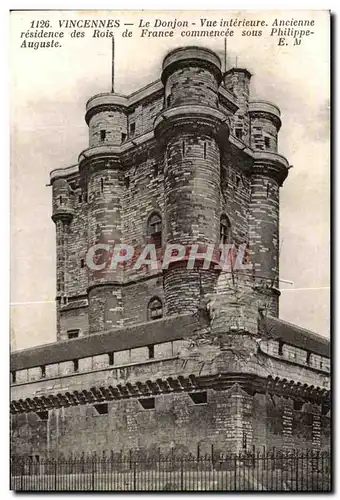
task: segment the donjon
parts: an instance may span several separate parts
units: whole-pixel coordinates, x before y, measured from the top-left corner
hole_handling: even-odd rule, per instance
[[[89,147],[80,153],[77,165],[51,171],[53,218],[56,230],[57,342],[11,353],[11,454],[53,458],[74,453],[129,449],[142,453],[195,452],[196,448],[230,451],[264,447],[326,449],[329,445],[330,426],[329,343],[325,338],[279,319],[279,190],[288,174],[289,162],[277,152],[281,124],[280,109],[273,103],[250,99],[250,71],[235,67],[222,74],[220,58],[213,52],[200,46],[174,49],[164,58],[160,79],[126,97],[113,92],[94,95],[86,104],[85,119],[89,129]],[[219,266],[222,248],[247,248],[240,266]],[[164,251],[171,245],[175,250],[183,246],[186,254],[163,267]],[[136,252],[118,266],[112,265],[116,249],[126,245]],[[148,246],[154,248],[157,265],[134,265]],[[206,266],[207,248],[214,248]],[[186,250],[197,251],[194,260]]]

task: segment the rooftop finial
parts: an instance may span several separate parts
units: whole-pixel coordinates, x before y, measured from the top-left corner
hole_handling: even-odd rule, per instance
[[[115,52],[114,37],[112,37],[112,87],[111,92],[114,93],[114,60]]]
[[[228,71],[227,70],[227,39],[225,36],[224,43],[224,72]]]

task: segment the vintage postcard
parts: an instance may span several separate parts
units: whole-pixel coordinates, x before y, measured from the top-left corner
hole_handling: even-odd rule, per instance
[[[11,438],[10,489],[22,491],[332,491],[331,432],[329,283],[330,191],[330,12],[325,10],[161,11],[22,11],[10,13],[11,113]]]

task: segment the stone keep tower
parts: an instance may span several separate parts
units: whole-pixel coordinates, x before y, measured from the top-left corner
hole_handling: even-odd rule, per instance
[[[89,147],[80,153],[77,165],[51,171],[57,251],[57,342],[11,354],[12,389],[11,398],[13,454],[30,454],[56,457],[61,453],[135,449],[152,455],[159,447],[167,453],[173,443],[180,453],[197,450],[197,445],[223,451],[259,446],[327,448],[329,435],[329,343],[324,338],[278,319],[279,190],[288,173],[288,161],[276,151],[281,121],[278,107],[266,101],[252,101],[249,89],[251,76],[248,70],[234,67],[222,75],[219,57],[206,48],[189,47],[172,50],[164,59],[160,79],[128,96],[111,93],[98,94],[87,101],[85,118],[89,128]],[[167,266],[134,268],[131,262],[114,270],[110,264],[112,244],[129,244],[139,251],[149,243],[155,244],[160,264],[165,246],[183,244],[204,254],[212,244],[212,259],[206,267],[201,256],[189,264],[188,256]],[[248,245],[248,268],[220,270],[218,244]],[[90,259],[98,266],[93,270],[87,265]]]
[[[112,271],[108,265],[103,272],[90,272],[84,264],[88,250],[99,244],[133,243],[141,246],[149,240],[146,219],[148,214],[142,202],[135,224],[130,224],[129,192],[140,189],[136,184],[141,164],[147,166],[146,179],[152,203],[163,224],[161,245],[181,244],[204,253],[207,245],[216,245],[209,269],[202,269],[202,258],[198,257],[189,269],[186,260],[170,264],[158,277],[154,295],[164,297],[163,312],[167,315],[197,311],[204,295],[211,297],[218,291],[224,290],[224,297],[216,297],[217,303],[222,301],[225,314],[229,316],[235,294],[235,275],[219,272],[219,248],[222,230],[224,243],[248,244],[253,270],[237,274],[237,288],[247,298],[237,314],[250,320],[243,326],[256,328],[258,308],[263,308],[278,316],[279,188],[287,174],[287,161],[277,153],[277,135],[281,125],[279,108],[270,103],[249,101],[250,72],[243,69],[231,69],[222,76],[220,58],[208,49],[189,47],[174,50],[165,57],[160,81],[150,93],[148,87],[132,95],[130,99],[111,93],[96,95],[88,101],[85,118],[89,128],[89,148],[80,154],[76,177],[72,170],[52,172],[54,220],[57,233],[57,272],[58,330],[62,339],[73,327],[82,334],[93,333],[130,323],[127,315],[131,277],[129,269]],[[149,291],[153,287],[155,273],[149,272],[147,276],[137,272],[133,279],[140,283],[147,278]],[[133,234],[144,211],[146,216],[140,225],[141,235]],[[154,136],[144,141],[146,130]]]

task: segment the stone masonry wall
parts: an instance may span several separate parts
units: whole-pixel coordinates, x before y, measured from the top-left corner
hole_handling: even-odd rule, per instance
[[[228,452],[251,450],[254,445],[258,449],[275,447],[280,449],[289,443],[290,449],[304,449],[313,447],[312,427],[313,415],[307,412],[293,410],[291,418],[288,422],[284,408],[287,404],[275,396],[275,404],[267,397],[263,395],[250,396],[235,385],[228,391],[207,390],[207,404],[195,404],[187,392],[155,396],[155,409],[144,409],[137,398],[108,402],[108,414],[99,414],[92,404],[51,410],[47,421],[41,421],[39,417],[33,413],[16,415],[12,417],[13,454],[32,454],[55,457],[60,453],[67,455],[72,453],[114,451],[133,449],[155,454],[159,449],[165,454],[172,449],[182,452],[196,453],[198,444],[202,454],[210,451],[213,444],[215,451]],[[325,432],[321,428],[321,434],[327,439]]]

